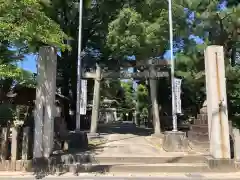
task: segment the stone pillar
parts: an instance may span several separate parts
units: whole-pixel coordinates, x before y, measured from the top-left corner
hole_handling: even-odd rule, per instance
[[[45,99],[43,89],[44,91],[44,76],[43,78],[44,71],[44,67],[43,62],[41,59],[40,54],[38,59],[37,66],[37,72],[38,74],[36,79],[37,81],[36,92],[36,96],[34,114],[34,137],[33,158],[41,158],[43,155],[43,115],[43,111],[44,107],[43,107]]]
[[[55,103],[56,81],[56,71],[57,57],[57,53],[55,48],[48,46],[46,46],[41,48],[39,52],[38,65],[37,87],[36,90],[35,114],[35,126],[34,139],[35,137],[34,144],[34,157],[37,158],[44,157],[48,158],[49,157],[53,147],[54,120],[55,112]]]
[[[209,46],[205,51],[205,70],[206,80],[207,102],[208,124],[209,131],[210,147],[210,152],[213,158],[220,159],[230,159],[230,146],[229,133],[228,114],[227,103],[226,90],[225,67],[223,47],[221,46]]]
[[[18,141],[19,129],[17,127],[13,127],[12,130],[12,135],[11,150],[11,159],[12,161],[16,161],[18,157]]]
[[[236,162],[240,162],[240,144],[238,144],[240,141],[240,130],[236,128],[233,128],[232,132],[233,134],[234,148],[234,158]]]
[[[151,79],[151,76],[149,82],[150,88],[150,94],[152,106],[153,125],[154,129],[154,134],[160,135],[161,133],[160,121],[159,110],[158,96],[157,89],[157,82],[159,82],[155,79]],[[150,74],[156,74],[156,70],[154,66],[150,64],[152,64],[152,60],[149,60],[148,63],[150,66],[149,71],[150,69]]]
[[[52,151],[53,147],[54,124],[54,120],[56,113],[55,101],[56,85],[56,79],[57,59],[57,53],[55,48],[51,47],[45,47],[41,50],[43,51],[43,55],[45,55],[45,61],[46,65],[45,72],[46,76],[45,81],[45,99],[45,104],[44,123],[43,134],[44,134],[43,138],[44,150],[44,157],[49,157]]]
[[[30,127],[24,127],[23,129],[23,133],[22,148],[22,160],[27,160],[29,156],[29,151],[30,153],[29,149],[30,141]]]
[[[7,159],[8,151],[8,146],[9,138],[8,140],[9,134],[9,127],[4,127],[3,129],[2,127],[2,132],[1,136],[2,134],[1,143],[1,153],[0,151],[1,155],[1,160],[5,160]]]
[[[153,122],[154,130],[155,135],[156,134],[161,134],[160,120],[159,111],[159,106],[157,98],[157,80],[150,79],[150,88],[151,94],[150,92],[152,104]]]
[[[96,76],[97,76],[94,82],[94,91],[93,100],[92,113],[91,124],[90,133],[96,133],[97,129],[97,125],[99,116],[100,97],[100,92],[101,76],[101,69],[99,65],[97,63],[96,68]]]

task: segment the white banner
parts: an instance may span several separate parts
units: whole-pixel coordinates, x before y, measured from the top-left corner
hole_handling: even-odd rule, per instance
[[[174,78],[175,92],[175,99],[176,109],[176,113],[182,114],[180,113],[182,113],[181,102],[181,87],[182,79],[176,78]]]
[[[81,92],[80,107],[80,114],[82,115],[86,115],[87,103],[87,80],[81,80]]]

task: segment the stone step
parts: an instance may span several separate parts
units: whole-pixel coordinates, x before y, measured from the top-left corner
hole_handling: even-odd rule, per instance
[[[206,163],[179,163],[147,164],[135,164],[131,163],[127,164],[115,163],[104,163],[100,164],[72,164],[66,165],[68,164],[64,164],[65,170],[72,172],[77,172],[82,173],[80,172],[101,173],[153,173],[163,173],[161,172],[168,173],[202,173],[217,172],[226,173],[233,172],[237,172],[240,170],[236,167],[220,168],[210,168],[208,164]]]
[[[121,164],[130,163],[140,163],[149,164],[174,163],[193,163],[191,162],[198,163],[204,163],[207,161],[205,157],[204,156],[194,155],[188,155],[184,156],[173,156],[169,157],[165,156],[159,157],[96,157],[90,161],[94,163],[95,160],[95,162],[104,163],[123,163]]]
[[[208,119],[207,115],[203,114],[198,114],[196,119],[194,119],[194,124],[197,125],[207,125],[208,123]]]
[[[208,131],[207,133],[205,132],[198,131],[200,132],[193,131],[189,131],[188,134],[188,138],[190,141],[195,140],[193,141],[197,140],[198,141],[205,142],[209,143],[209,138]]]
[[[197,125],[208,125],[208,121],[207,120],[195,119],[194,118],[194,123],[192,124]]]
[[[73,162],[82,164],[87,163],[97,164],[108,163],[118,163],[123,164],[128,163],[132,163],[137,164],[135,163],[153,164],[172,163],[203,163],[207,162],[207,160],[204,156],[198,155],[178,155],[172,156],[152,157],[109,157],[89,155],[75,154],[77,155],[64,155],[56,157],[53,161],[58,162],[60,162],[65,164],[69,164],[69,162]]]
[[[208,119],[208,115],[206,114],[198,114],[197,117],[197,119],[207,120]]]
[[[207,164],[203,163],[173,163],[153,164],[126,164],[112,163],[109,163],[105,164],[93,164],[79,165],[79,167],[77,167],[77,171],[80,172],[109,172],[113,173],[117,172],[132,173],[152,173],[167,172],[171,173],[172,172],[176,173],[181,172],[187,172],[185,173],[192,172],[209,172],[211,171]]]
[[[163,172],[168,173],[190,173],[213,172],[234,172],[239,171],[238,166],[225,166],[229,168],[219,168],[214,166],[210,166],[209,161],[206,155],[206,162],[204,163],[199,162],[199,163],[193,161],[188,163],[178,162],[177,163],[173,161],[164,163],[149,163],[147,164],[143,162],[139,163],[140,162],[132,163],[134,162],[129,163],[120,161],[116,162],[89,162],[90,163],[74,162],[75,161],[69,162],[53,163],[43,166],[38,165],[38,166],[32,169],[37,173],[37,170],[41,171],[41,169],[47,168],[51,172],[57,172],[64,173],[69,172],[76,173],[85,173],[83,172],[92,173],[108,173],[106,172],[114,173],[118,172],[125,173],[159,173]]]
[[[191,131],[193,132],[197,132],[206,133],[207,135],[208,131],[208,126],[206,125],[191,125]]]
[[[155,164],[133,163],[124,163],[118,162],[120,163],[87,163],[83,164],[79,163],[70,163],[60,164],[48,166],[47,167],[50,171],[51,172],[57,172],[64,173],[68,172],[77,173],[82,173],[86,172],[95,173],[115,173],[119,172],[124,173],[162,173],[160,172],[169,173],[191,173],[212,172],[219,171],[218,169],[214,168],[211,169],[207,163],[161,163]],[[226,170],[222,169],[221,168],[221,172],[235,172],[239,169],[235,168],[230,168],[232,169],[227,168]],[[36,172],[38,172],[37,169],[32,169]],[[43,169],[38,166],[39,170]]]

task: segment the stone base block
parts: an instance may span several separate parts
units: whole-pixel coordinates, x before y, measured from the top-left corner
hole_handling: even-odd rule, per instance
[[[88,147],[88,140],[87,133],[85,132],[75,131],[77,132],[70,132],[68,135],[67,141],[68,143],[68,149],[87,149]]]
[[[168,152],[183,152],[188,150],[188,141],[186,137],[186,133],[185,132],[177,131],[176,132],[172,131],[168,131],[164,133],[163,145],[163,149]]]
[[[164,134],[160,133],[156,133],[158,134],[155,133],[150,135],[153,136],[151,137],[162,139],[164,138]]]
[[[207,158],[207,162],[210,169],[215,170],[220,170],[225,172],[229,171],[230,172],[231,170],[239,168],[238,163],[237,163],[232,159],[216,159],[210,156],[209,157],[205,157]]]
[[[98,133],[87,133],[87,136],[88,140],[95,139],[96,139],[100,138],[100,134]]]

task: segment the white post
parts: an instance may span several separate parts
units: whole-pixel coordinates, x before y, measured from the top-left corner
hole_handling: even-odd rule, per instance
[[[82,68],[81,59],[82,39],[82,16],[83,4],[83,0],[79,0],[79,19],[78,36],[78,49],[77,72],[77,90],[76,88],[77,93],[77,97],[76,112],[76,131],[80,131],[80,116],[81,118],[80,111],[81,93],[81,72]]]
[[[172,18],[172,2],[173,1],[169,0],[169,28],[170,48],[170,52],[171,68],[171,82],[172,98],[172,110],[173,126],[173,131],[178,131],[177,126],[177,121],[176,110],[175,93],[174,75],[174,65],[173,48],[173,35]]]

